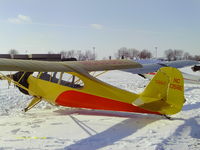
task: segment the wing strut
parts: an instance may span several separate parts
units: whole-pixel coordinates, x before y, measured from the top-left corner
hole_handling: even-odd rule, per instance
[[[42,99],[43,98],[38,97],[34,97],[30,103],[29,104],[24,110],[26,112],[32,108],[39,103]]]

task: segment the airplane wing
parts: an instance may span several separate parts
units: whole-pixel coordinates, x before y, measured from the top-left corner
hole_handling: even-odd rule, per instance
[[[163,64],[171,67],[178,68],[182,68],[188,66],[192,66],[196,64],[199,64],[199,62],[194,60],[179,60],[175,61],[171,61],[164,63],[166,62],[162,63],[162,62],[158,64],[162,65]]]
[[[176,68],[180,68],[188,66],[193,66],[191,65],[199,64],[199,62],[198,61],[188,60],[179,60],[175,61],[169,61],[171,62],[165,61],[161,61],[157,62],[149,63],[148,64],[144,61],[142,65],[144,67],[140,68],[137,68],[125,69],[122,71],[130,72],[134,74],[143,74],[153,72],[155,72],[162,67],[166,67],[167,66]]]
[[[81,61],[71,62],[71,64],[78,66],[83,69],[89,72],[90,71],[94,71],[111,70],[118,70],[122,69],[137,68],[141,68],[142,66],[142,65],[136,62],[134,62],[130,60],[99,60],[97,61]],[[68,65],[69,65],[68,62],[62,62],[65,63]]]
[[[33,60],[26,60],[6,59],[1,59],[0,57],[0,71],[15,71],[34,72],[74,72],[74,68],[78,69],[79,68],[89,72],[90,71],[98,71],[109,70],[122,69],[135,68],[139,68],[143,66],[139,64],[139,63],[128,60],[107,60],[87,61],[78,61],[58,62],[39,61]]]
[[[156,71],[160,69],[158,68],[164,67],[158,64],[142,64],[142,68],[137,68],[123,69],[123,71],[129,72],[135,74],[143,74],[152,72],[156,72]]]

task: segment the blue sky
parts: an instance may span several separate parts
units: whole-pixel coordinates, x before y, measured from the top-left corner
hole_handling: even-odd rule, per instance
[[[6,53],[11,49],[16,49],[21,53],[29,52],[27,53],[46,53],[50,51],[57,53],[63,50],[69,50],[73,49],[78,50],[90,50],[94,47],[99,58],[105,57],[114,54],[120,47],[135,48],[140,50],[147,49],[155,54],[155,47],[158,47],[158,55],[162,56],[165,50],[170,48],[175,49],[181,49],[190,53],[200,55],[200,0],[0,0],[0,45],[1,53]]]

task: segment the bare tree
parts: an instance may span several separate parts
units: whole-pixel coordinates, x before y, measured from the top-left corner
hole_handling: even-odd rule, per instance
[[[179,50],[175,49],[174,52],[174,60],[178,60],[182,59],[183,54],[183,50]]]
[[[127,58],[128,56],[128,49],[125,47],[121,47],[118,51],[117,56],[118,54],[118,58]]]
[[[83,51],[79,50],[76,52],[76,56],[77,60],[81,61],[86,60],[85,55],[81,52]]]
[[[77,58],[75,59],[83,61],[86,60],[95,60],[96,58],[96,54],[90,50],[88,50],[84,52],[83,52],[80,50],[72,50],[68,51],[61,51],[60,53],[62,58]]]
[[[71,51],[67,51],[67,53],[66,57],[70,58],[75,57],[75,52],[76,54],[75,50],[69,50]]]
[[[194,58],[195,59],[193,60],[200,61],[200,55],[195,55]]]
[[[14,55],[18,54],[18,51],[14,49],[11,49],[7,52],[10,54]]]
[[[165,50],[165,52],[164,52],[167,59],[169,61],[173,60],[174,56],[174,51],[171,49],[167,49],[169,50]]]
[[[139,53],[139,57],[142,59],[152,58],[152,53],[149,51],[145,49],[143,50]]]
[[[64,58],[70,58],[75,57],[75,50],[66,51],[64,50],[60,52],[60,53],[63,59]]]
[[[115,53],[116,58],[123,58],[128,59],[126,58],[133,59],[134,59],[138,57],[139,51],[138,50],[134,48],[130,48],[128,49],[125,47],[121,47],[118,51],[116,55]]]
[[[95,60],[95,56],[96,58],[95,53],[91,52],[93,51],[87,50],[85,53],[86,60]]]
[[[186,51],[183,55],[183,59],[187,60],[191,58],[191,55],[187,52]]]
[[[184,56],[182,55],[184,54],[183,50],[179,50],[175,49],[174,50],[170,49],[166,50],[165,51],[165,55],[169,61],[174,60],[179,60],[183,59]]]
[[[129,50],[128,48],[129,54],[130,59],[136,59],[137,58],[139,54],[139,50],[132,48],[130,48]]]
[[[64,50],[63,49],[60,53],[62,58],[65,58],[67,52]]]

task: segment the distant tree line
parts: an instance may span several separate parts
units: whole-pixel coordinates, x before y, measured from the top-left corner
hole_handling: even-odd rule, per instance
[[[144,49],[141,51],[138,50],[134,48],[129,48],[123,47],[119,49],[115,55],[116,58],[119,59],[145,59],[152,58],[152,53],[148,50]]]
[[[116,54],[115,55],[116,58],[119,59],[148,59],[153,57],[152,53],[148,50],[146,49],[144,49],[141,51],[134,48],[130,48],[122,47],[123,48],[118,49]],[[200,55],[197,55],[193,56],[187,52],[182,51],[184,50],[173,49],[169,49],[164,51],[164,58],[169,61],[178,60],[196,60],[200,61]]]
[[[75,58],[80,61],[89,60],[94,60],[96,59],[96,55],[95,52],[94,52],[90,50],[83,51],[79,50],[70,50],[68,51],[64,50],[60,52],[62,58]]]
[[[145,49],[141,50],[141,51],[134,48],[130,48],[122,47],[120,49],[119,48],[115,54],[115,58],[118,59],[148,59],[153,57],[152,53],[149,50]],[[97,56],[95,52],[91,50],[81,51],[83,50],[63,50],[59,52],[61,53],[62,58],[75,58],[78,60],[84,61],[85,60],[96,60]],[[184,52],[183,50],[175,49],[169,49],[164,51],[164,58],[169,61],[178,60],[195,60],[200,61],[200,55],[192,55],[188,52]],[[14,54],[12,55],[19,54],[19,53],[17,50],[13,49],[12,49],[7,52],[10,54]],[[48,53],[50,54],[54,52],[49,51]],[[111,56],[109,56],[109,59],[111,59]]]
[[[193,56],[187,52],[182,51],[184,50],[180,50],[174,49],[175,50],[171,49],[167,49],[169,50],[165,50],[164,55],[165,53],[165,58],[166,56],[167,60],[171,61],[172,60],[195,60],[200,61],[200,55],[197,55]]]
[[[60,50],[61,57],[64,58],[76,58],[76,59],[81,61],[86,60],[95,60],[97,56],[94,51],[88,50],[84,51],[78,50],[62,50],[61,52]],[[19,54],[18,50],[12,49],[8,51],[8,54],[10,54],[14,55]],[[52,54],[55,52],[49,51],[48,54]]]

